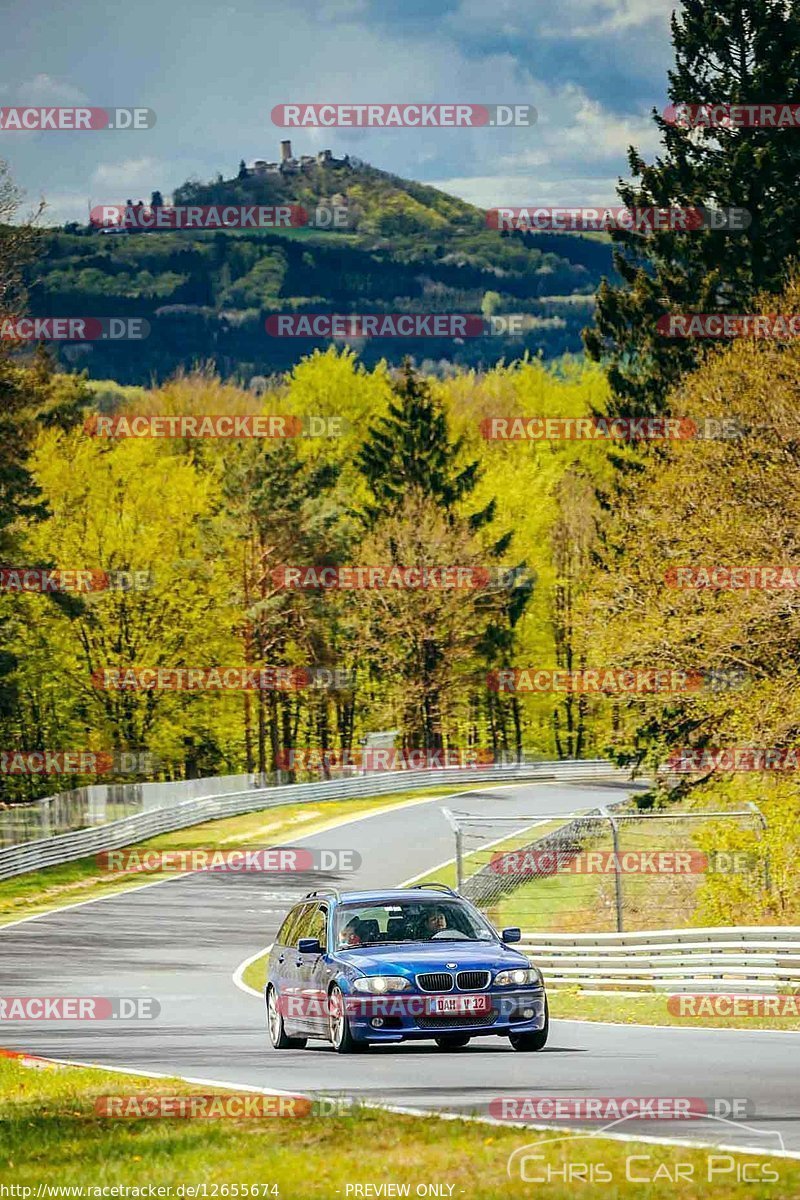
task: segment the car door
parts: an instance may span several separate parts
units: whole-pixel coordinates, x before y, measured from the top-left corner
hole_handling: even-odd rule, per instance
[[[299,957],[296,946],[311,911],[314,906],[304,902],[296,907],[290,913],[279,932],[279,940],[273,951],[275,967],[274,979],[280,999],[280,1008],[287,1030],[293,1032],[302,1026],[302,1003],[298,996],[298,977]]]
[[[323,953],[297,954],[297,978],[298,988],[304,1000],[303,1009],[307,1016],[306,1030],[319,1036],[327,1036],[329,1028],[327,1008],[327,993],[329,968],[327,952],[329,915],[327,904],[319,903],[314,906],[303,926],[305,931],[299,936],[318,939]]]

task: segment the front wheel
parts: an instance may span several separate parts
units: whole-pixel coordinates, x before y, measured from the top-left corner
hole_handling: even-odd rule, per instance
[[[470,1039],[469,1035],[458,1034],[440,1035],[434,1039],[439,1049],[444,1051],[457,1050],[463,1048],[469,1043]]]
[[[267,1019],[269,1038],[274,1049],[302,1049],[306,1047],[307,1039],[303,1037],[291,1037],[286,1034],[283,1017],[279,1010],[276,989],[270,985],[267,992]]]
[[[357,1040],[353,1038],[345,1008],[344,998],[343,994],[338,986],[333,986],[329,994],[329,1035],[335,1051],[341,1054],[362,1052],[368,1049],[368,1043]]]
[[[529,1033],[511,1033],[508,1038],[514,1050],[522,1052],[535,1052],[543,1049],[548,1039],[549,1029],[549,1010],[547,1000],[545,998],[545,1020],[542,1029]]]

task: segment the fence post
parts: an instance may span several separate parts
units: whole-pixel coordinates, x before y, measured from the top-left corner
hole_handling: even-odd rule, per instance
[[[766,845],[764,857],[764,886],[767,893],[771,892],[771,868],[769,847]],[[766,833],[768,826],[767,818],[754,802],[750,801],[747,805],[756,813],[763,830]]]
[[[455,856],[456,870],[456,892],[461,894],[463,886],[463,864],[462,841],[462,832],[459,824],[452,811],[447,808],[443,807],[441,811],[450,825],[454,833],[455,837],[456,857]]]
[[[614,871],[615,887],[617,933],[623,933],[623,907],[622,884],[619,859],[619,845],[618,826],[616,820],[606,808],[599,808],[600,812],[609,822],[611,828],[615,869]]]

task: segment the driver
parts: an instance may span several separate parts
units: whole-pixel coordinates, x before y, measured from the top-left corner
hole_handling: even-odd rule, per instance
[[[428,938],[432,938],[438,933],[447,929],[447,920],[446,915],[443,909],[439,907],[434,907],[427,912],[424,918],[422,928],[422,936]]]
[[[362,945],[362,940],[360,934],[360,927],[361,923],[359,917],[353,917],[344,927],[341,932],[339,940],[340,947],[357,947]]]

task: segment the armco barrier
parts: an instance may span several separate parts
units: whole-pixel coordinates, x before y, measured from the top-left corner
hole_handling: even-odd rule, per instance
[[[352,799],[417,789],[468,783],[487,783],[530,779],[574,781],[606,780],[624,783],[629,777],[603,760],[573,760],[522,764],[508,767],[452,768],[438,770],[389,772],[331,781],[256,788],[192,799],[128,817],[100,826],[0,849],[0,880],[43,868],[68,862],[103,851],[117,849],[150,837],[210,820],[289,803],[323,802],[339,799]]]
[[[800,927],[719,927],[595,934],[524,933],[519,949],[531,956],[551,988],[575,987],[592,990],[610,990],[761,994],[800,991]]]

